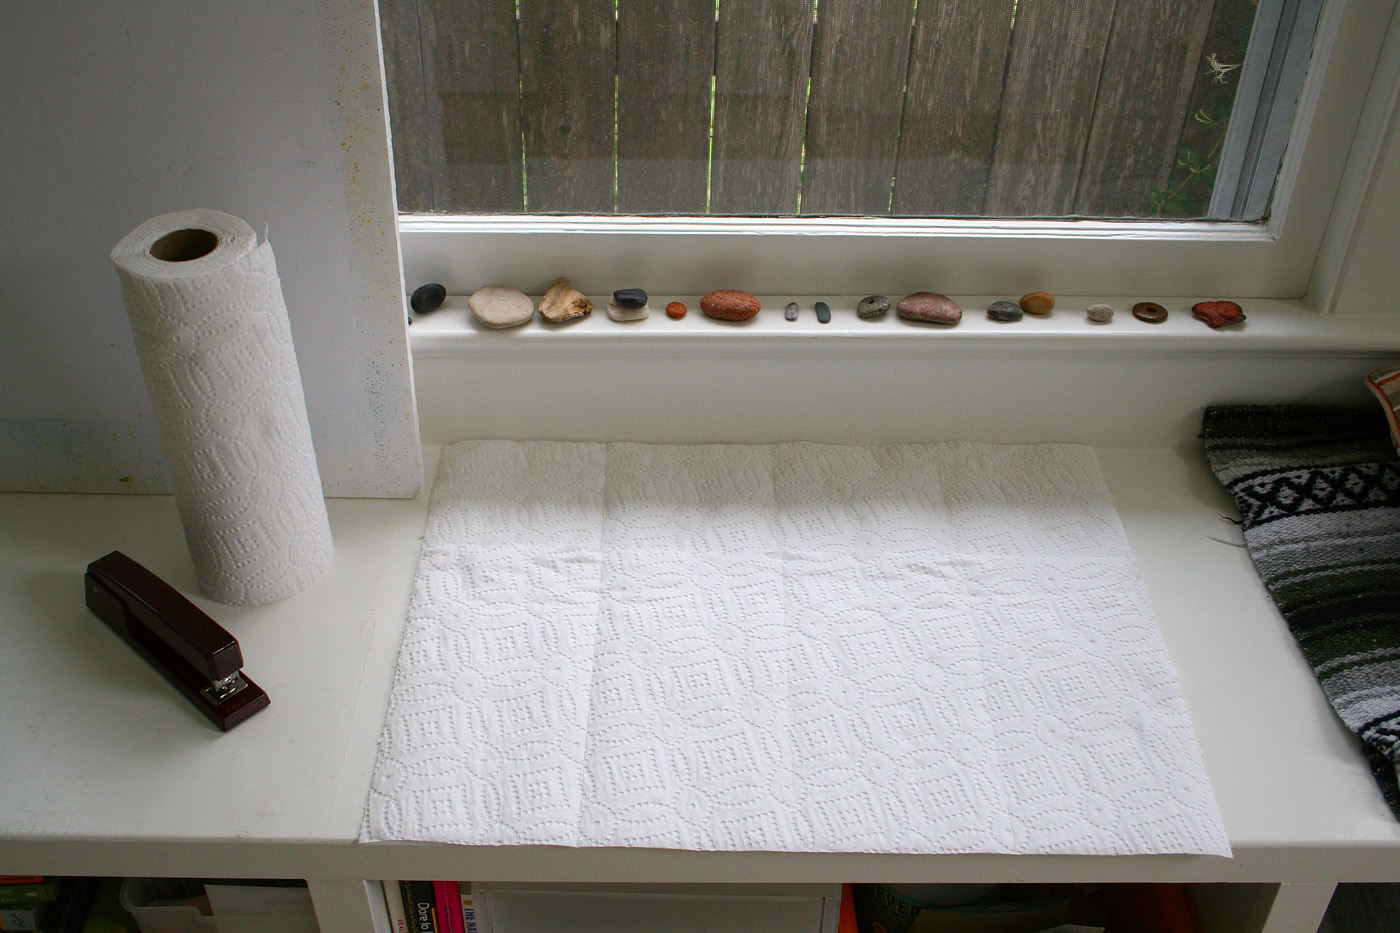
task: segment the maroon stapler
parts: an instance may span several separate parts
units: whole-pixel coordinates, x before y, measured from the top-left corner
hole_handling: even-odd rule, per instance
[[[85,577],[86,605],[222,730],[227,731],[269,705],[268,695],[241,672],[243,661],[237,639],[166,582],[123,553],[115,551],[89,564]]]

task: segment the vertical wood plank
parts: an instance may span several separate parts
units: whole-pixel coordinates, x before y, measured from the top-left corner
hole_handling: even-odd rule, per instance
[[[1169,180],[1184,119],[1214,0],[1119,0],[1107,48],[1074,208],[1077,214],[1099,217],[1154,215],[1149,193]]]
[[[1091,125],[1098,81],[1113,15],[1115,0],[1019,0],[989,183],[985,212],[992,216],[1067,216],[1073,212],[1086,139]]]
[[[710,104],[715,42],[715,0],[618,0],[617,203],[620,213],[635,214],[679,213],[704,214],[706,207],[708,176]]]
[[[437,211],[475,213],[520,212],[525,208],[522,176],[518,41],[514,0],[457,0],[425,4],[424,15],[430,19],[430,53],[435,99],[429,99],[429,113],[436,113],[440,151],[434,165],[434,194]]]
[[[420,28],[417,0],[380,0],[381,38],[385,69],[398,211],[402,213],[431,212],[434,208],[431,181],[431,163],[428,141],[435,129],[427,120],[425,71],[421,55]]]
[[[1185,109],[1186,115],[1178,148],[1196,165],[1211,165],[1212,169],[1194,177],[1180,162],[1174,166],[1169,181],[1162,187],[1159,203],[1153,205],[1159,217],[1203,217],[1208,214],[1215,174],[1233,103],[1239,87],[1240,74],[1257,8],[1256,0],[1216,0],[1195,73],[1195,83]]]
[[[821,0],[817,6],[803,176],[801,213],[805,215],[887,215],[899,135],[900,105],[908,65],[912,0]]]
[[[770,0],[764,3],[721,2],[716,47],[713,158],[711,169],[710,213],[785,216],[796,214],[800,189],[804,119],[812,40],[812,0]]]
[[[983,0],[923,0],[917,8],[893,193],[892,214],[912,216],[964,216],[981,214],[984,209],[1014,11],[1010,2],[990,4]]]
[[[614,71],[616,59],[616,35],[613,0],[520,0],[521,113],[524,143],[527,205],[529,212],[611,213],[614,208]]]

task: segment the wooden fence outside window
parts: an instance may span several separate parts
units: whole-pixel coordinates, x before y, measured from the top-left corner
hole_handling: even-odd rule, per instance
[[[718,0],[380,0],[400,211],[411,213],[512,213],[1057,217],[1201,216],[1254,12],[1252,0]]]

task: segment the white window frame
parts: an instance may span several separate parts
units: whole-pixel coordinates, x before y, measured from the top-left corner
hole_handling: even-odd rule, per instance
[[[604,294],[622,283],[675,294],[698,294],[716,287],[737,287],[759,294],[811,295],[930,289],[955,295],[1014,294],[1039,288],[1062,294],[1220,297],[1297,300],[1319,310],[1339,310],[1342,276],[1353,272],[1345,258],[1378,167],[1374,155],[1351,144],[1380,147],[1394,106],[1390,85],[1372,87],[1372,80],[1395,82],[1391,62],[1400,57],[1395,0],[1328,0],[1320,16],[1314,61],[1304,85],[1269,220],[1263,224],[1176,222],[837,219],[659,218],[552,216],[400,217],[399,225],[407,287],[438,280],[458,294],[490,282],[506,282],[536,294],[565,273],[586,293]]]

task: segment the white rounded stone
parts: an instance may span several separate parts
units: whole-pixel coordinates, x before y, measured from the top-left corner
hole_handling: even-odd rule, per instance
[[[534,314],[534,303],[527,295],[509,286],[498,284],[490,284],[477,289],[468,299],[468,304],[474,316],[485,326],[498,329],[522,325],[530,321]]]

